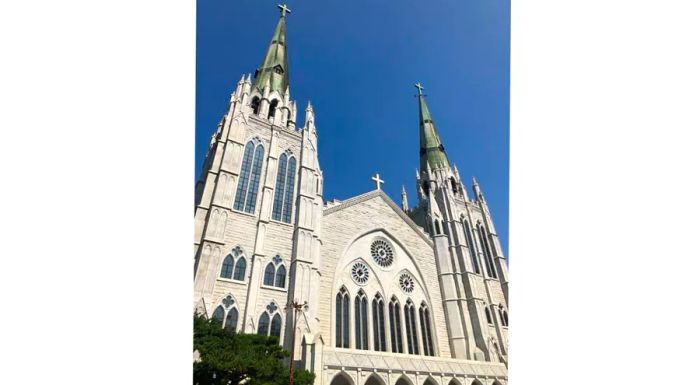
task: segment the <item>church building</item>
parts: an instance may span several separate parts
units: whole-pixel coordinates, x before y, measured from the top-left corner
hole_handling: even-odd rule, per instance
[[[409,207],[405,188],[400,207],[381,190],[381,179],[375,174],[376,189],[343,201],[323,199],[323,170],[318,158],[318,130],[311,102],[300,106],[291,97],[287,59],[286,17],[290,10],[284,5],[261,66],[238,82],[224,116],[216,128],[195,190],[194,309],[221,322],[222,327],[242,333],[257,333],[279,337],[280,343],[290,351],[297,367],[316,373],[315,385],[507,385],[508,341],[508,267],[484,196],[476,180],[463,181],[455,165],[450,164],[421,87],[417,83],[420,142],[420,163],[416,178],[417,207]]]

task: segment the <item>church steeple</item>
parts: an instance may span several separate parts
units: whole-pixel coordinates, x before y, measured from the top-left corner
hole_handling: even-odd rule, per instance
[[[427,105],[425,100],[425,96],[422,92],[424,87],[419,83],[414,86],[418,89],[419,109],[420,143],[420,162],[421,172],[432,169],[433,170],[449,166],[444,147],[441,142]]]
[[[286,46],[286,13],[291,13],[291,10],[284,4],[278,6],[281,14],[269,46],[261,66],[255,72],[255,86],[262,91],[268,83],[270,87],[269,92],[276,91],[281,94],[285,93],[289,85],[288,64]]]

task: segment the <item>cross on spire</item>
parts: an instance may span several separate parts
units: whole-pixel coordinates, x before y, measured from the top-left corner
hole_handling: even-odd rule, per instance
[[[281,16],[281,17],[285,17],[286,15],[286,13],[291,13],[291,11],[287,6],[286,4],[278,4],[277,7],[280,8]]]
[[[384,180],[381,180],[379,174],[377,173],[371,178],[376,184],[376,188],[377,190],[381,190],[381,184],[384,183]]]
[[[414,88],[415,86],[418,90],[420,96],[421,95],[423,94],[422,92],[424,88],[420,82],[419,82],[414,85]]]

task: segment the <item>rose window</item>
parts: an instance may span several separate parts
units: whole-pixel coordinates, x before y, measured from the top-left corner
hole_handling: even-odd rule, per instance
[[[371,245],[371,252],[372,256],[376,263],[383,267],[389,267],[393,262],[394,257],[393,255],[393,251],[391,247],[386,241],[382,240],[375,240]]]
[[[410,275],[406,274],[402,274],[399,278],[399,285],[402,291],[406,293],[411,293],[414,289],[414,281],[412,277]]]
[[[367,266],[364,263],[358,262],[351,267],[351,275],[354,281],[360,284],[364,284],[368,281],[369,277],[369,271]]]

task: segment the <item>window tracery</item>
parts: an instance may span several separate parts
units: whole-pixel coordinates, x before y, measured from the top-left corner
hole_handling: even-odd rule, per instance
[[[364,263],[360,262],[356,262],[351,268],[351,275],[354,281],[359,284],[362,285],[366,284],[369,279],[369,269]]]
[[[384,240],[378,239],[373,242],[370,247],[371,251],[371,255],[376,263],[383,267],[389,267],[393,262],[394,257],[394,253],[392,248],[390,244]]]

